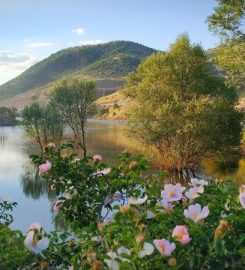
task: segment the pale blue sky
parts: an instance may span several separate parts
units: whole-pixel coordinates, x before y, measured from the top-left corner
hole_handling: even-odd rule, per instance
[[[178,35],[182,33],[187,32],[193,42],[200,43],[205,49],[213,47],[219,43],[219,39],[208,31],[208,25],[205,23],[207,16],[211,14],[216,4],[216,0],[0,0],[0,84],[18,75],[31,65],[53,53],[63,48],[85,44],[89,43],[93,44],[115,40],[127,40],[134,41],[159,50],[166,50],[171,42],[172,44]]]

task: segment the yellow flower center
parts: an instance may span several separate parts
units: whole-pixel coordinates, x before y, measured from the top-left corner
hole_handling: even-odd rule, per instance
[[[33,239],[32,242],[32,246],[36,246],[36,245],[38,241],[35,239]]]
[[[170,197],[174,197],[175,196],[175,192],[174,191],[170,191],[169,193],[168,191],[168,196]]]
[[[192,213],[192,215],[191,215],[193,219],[196,219],[198,215],[198,213]]]
[[[184,234],[180,232],[176,234],[176,238],[179,240],[183,240],[182,239],[184,235]]]
[[[163,254],[165,251],[165,246],[163,242],[161,242],[160,245],[159,245],[162,252]]]

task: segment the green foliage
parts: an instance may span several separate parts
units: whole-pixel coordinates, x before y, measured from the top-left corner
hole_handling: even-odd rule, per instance
[[[123,77],[133,70],[132,67],[136,68],[141,61],[141,60],[142,59],[137,56],[118,53],[118,54],[113,55],[105,59],[102,59],[91,65],[90,65],[85,69],[85,73],[92,74],[93,76],[102,77],[119,77],[117,76]]]
[[[126,152],[119,157],[119,167],[110,167],[112,172],[102,175],[97,172],[109,166],[99,162],[92,162],[90,158],[78,160],[76,156],[72,155],[62,159],[60,153],[61,149],[53,150],[49,154],[48,158],[52,161],[52,168],[45,177],[49,180],[49,184],[55,186],[58,198],[64,200],[59,214],[71,225],[72,233],[54,231],[49,235],[51,242],[50,247],[43,252],[45,260],[50,267],[59,267],[66,270],[69,266],[74,266],[74,269],[110,269],[105,262],[106,259],[112,260],[107,252],[117,252],[118,248],[123,247],[129,249],[129,254],[125,254],[114,259],[120,268],[115,267],[111,269],[187,269],[243,269],[245,265],[244,250],[245,241],[244,226],[245,219],[244,210],[238,200],[238,188],[233,184],[229,182],[212,183],[204,187],[204,193],[192,200],[180,200],[173,203],[174,209],[165,209],[157,203],[160,198],[166,174],[160,173],[145,177],[144,173],[148,166],[144,157],[140,156],[136,157]],[[156,248],[151,254],[140,257],[139,253],[143,248],[143,243],[153,244],[153,239],[166,239],[176,244],[176,248],[170,257],[161,255]],[[208,205],[210,213],[205,219],[197,223],[185,217],[183,213],[188,206],[197,203],[203,207]],[[137,198],[148,195],[148,201],[144,203],[121,206],[112,204],[116,192]],[[179,242],[172,236],[172,232],[176,225],[186,225],[192,241],[186,245]],[[106,206],[114,212],[114,219],[104,222],[99,221],[99,205],[108,198]],[[171,262],[176,264],[171,267]],[[100,268],[94,267],[100,264]]]
[[[17,118],[18,114],[17,115],[17,110],[16,108],[12,108],[0,107],[0,126],[13,126],[17,125],[18,122],[16,118]]]
[[[31,269],[29,268],[24,268],[25,265],[29,265],[33,257],[31,253],[25,248],[24,243],[24,237],[20,231],[15,230],[11,230],[6,226],[2,227],[0,227],[0,269],[12,270],[21,269]],[[33,269],[35,268],[30,268]]]
[[[245,1],[243,0],[217,0],[218,5],[215,9],[215,11],[212,15],[208,17],[209,28],[215,32],[216,33],[224,37],[229,38],[237,38],[243,37],[244,39],[244,31],[245,9]]]
[[[112,196],[117,191],[126,189],[131,194],[136,186],[144,179],[141,171],[146,169],[148,166],[144,157],[140,156],[136,159],[138,164],[136,170],[128,170],[128,160],[134,161],[136,158],[127,153],[125,153],[119,157],[120,165],[109,173],[109,176],[103,174],[103,170],[107,168],[105,163],[92,162],[90,157],[82,159],[78,159],[75,155],[70,155],[63,157],[63,153],[72,146],[63,145],[60,149],[47,148],[44,157],[52,162],[52,173],[42,177],[44,177],[48,179],[49,186],[55,187],[56,194],[59,200],[65,200],[63,207],[66,220],[73,228],[74,230],[78,230],[99,220],[99,211],[101,204],[107,196]],[[40,160],[33,156],[33,160],[36,164],[40,164]],[[123,172],[125,173],[123,176],[119,175]],[[65,201],[68,195],[69,200]]]
[[[225,38],[225,42],[213,50],[214,57],[212,59],[216,66],[220,69],[225,73],[226,80],[227,86],[234,86],[238,88],[238,90],[244,90],[245,84],[245,66],[244,62],[245,54],[245,36],[244,32],[245,14],[245,0],[217,0],[219,6],[215,8],[215,13],[208,17],[209,28],[216,33],[222,37]]]
[[[22,110],[21,115],[22,118],[21,123],[28,135],[36,140],[40,147],[43,152],[46,145],[51,142],[59,144],[63,137],[63,132],[64,128],[62,120],[59,113],[55,107],[54,104],[50,103],[45,106],[43,106],[36,102],[35,102],[30,105],[28,105]]]
[[[56,86],[51,98],[51,102],[58,110],[63,120],[71,129],[73,133],[74,139],[76,146],[81,148],[85,157],[86,155],[85,127],[88,117],[94,114],[96,109],[95,101],[96,97],[95,83],[93,81],[89,81],[74,79],[64,80],[60,84]]]
[[[171,269],[191,270],[204,269],[244,269],[245,265],[244,249],[245,241],[244,223],[245,221],[244,208],[238,200],[239,190],[232,182],[204,183],[204,190],[196,198],[188,199],[181,194],[179,198],[171,202],[171,207],[160,205],[159,201],[165,196],[161,191],[167,189],[165,183],[167,174],[163,172],[153,174],[145,173],[149,166],[144,156],[134,156],[127,152],[119,156],[119,165],[115,167],[110,166],[100,161],[94,161],[90,158],[79,159],[73,154],[64,157],[61,153],[73,145],[63,145],[59,148],[51,147],[46,149],[46,158],[52,162],[52,168],[43,177],[47,180],[50,187],[55,190],[58,199],[63,201],[56,217],[61,217],[62,222],[68,224],[68,230],[63,232],[56,230],[44,235],[49,237],[50,241],[49,247],[36,256],[29,253],[23,245],[24,237],[19,231],[12,231],[5,227],[0,228],[0,269],[39,269],[43,270],[52,269],[66,270],[73,266],[75,270],[138,269],[146,270]],[[192,204],[198,204],[209,207],[208,215],[195,222],[191,218],[185,217],[184,212]],[[170,256],[161,255],[154,244],[154,239],[165,239],[176,245]],[[177,236],[172,235],[174,227],[184,225],[191,239],[186,243],[181,243]],[[102,205],[114,214],[110,220],[101,220],[101,209]],[[153,248],[150,253],[141,255],[145,242]],[[41,165],[43,157],[33,156],[33,160],[36,165]],[[124,203],[118,198],[116,194],[126,196]],[[119,249],[126,251],[127,253],[119,254]],[[110,168],[110,171],[105,172],[104,168]],[[113,267],[108,267],[109,263],[113,263]],[[240,192],[245,192],[243,185]],[[129,200],[140,201],[135,203]],[[187,184],[186,189],[191,189]]]
[[[133,42],[121,41],[116,41],[92,46],[92,45],[70,48],[62,50],[52,55],[31,67],[19,76],[16,78],[6,83],[0,87],[1,99],[7,98],[26,91],[40,87],[57,80],[64,76],[67,76],[77,72],[80,74],[87,75],[107,77],[114,77],[116,78],[125,76],[136,68],[139,62],[149,55],[155,50]]]
[[[1,199],[0,197],[0,227],[8,225],[12,223],[13,221],[13,216],[8,212],[11,212],[12,211],[15,206],[16,208],[17,203],[13,202],[14,203],[7,201],[9,200]]]
[[[0,269],[14,270],[20,267],[29,262],[29,259],[32,257],[30,253],[24,246],[24,238],[21,232],[17,230],[10,230],[8,226],[13,222],[13,217],[11,213],[14,207],[18,204],[14,202],[13,203],[3,199],[0,199]]]
[[[225,75],[226,79],[226,84],[229,86],[235,86],[239,91],[244,91],[245,85],[245,65],[244,61],[245,57],[245,42],[240,39],[237,40],[229,41],[212,50],[212,54],[211,61],[213,61],[217,67],[223,71]]]
[[[167,53],[157,53],[149,57],[132,73],[127,78],[128,82],[126,92],[134,98],[136,104],[128,114],[129,135],[136,139],[146,146],[152,147],[159,157],[160,165],[166,168],[179,170],[186,169],[195,169],[203,157],[207,156],[215,157],[222,152],[226,153],[239,146],[240,140],[241,127],[240,122],[243,116],[234,109],[237,99],[234,89],[226,87],[222,79],[218,77],[213,76],[208,66],[203,50],[197,45],[192,46],[186,36],[182,36],[171,47]]]

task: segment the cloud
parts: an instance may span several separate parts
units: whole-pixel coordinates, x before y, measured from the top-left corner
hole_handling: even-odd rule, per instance
[[[107,42],[103,40],[82,40],[84,41],[81,41],[80,40],[79,45],[83,45],[81,46],[86,45],[95,45],[105,43]]]
[[[31,43],[28,43],[26,46],[30,48],[38,48],[45,47],[49,47],[53,45],[53,43],[49,42],[35,42]]]
[[[28,68],[37,62],[38,60],[33,54],[27,53],[18,53],[6,51],[0,51],[0,84],[1,84],[17,76],[27,69]]]
[[[73,29],[72,32],[78,34],[79,35],[83,35],[85,33],[85,29],[83,28],[75,28],[77,29]]]

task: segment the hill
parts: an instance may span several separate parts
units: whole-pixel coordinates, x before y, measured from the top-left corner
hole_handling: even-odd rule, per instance
[[[49,57],[34,65],[17,77],[6,83],[0,86],[0,95],[1,103],[10,103],[14,100],[18,101],[21,97],[34,99],[35,95],[39,95],[45,90],[50,89],[53,85],[53,83],[67,76],[78,76],[86,78],[92,78],[99,81],[103,85],[102,89],[114,89],[123,84],[123,79],[127,74],[135,69],[142,60],[154,52],[155,50],[134,42],[124,41],[115,41],[103,44],[82,46],[65,49],[51,55]]]

